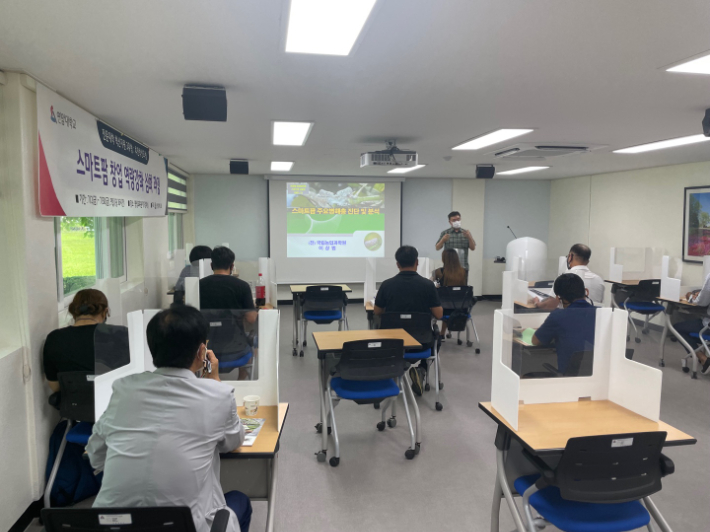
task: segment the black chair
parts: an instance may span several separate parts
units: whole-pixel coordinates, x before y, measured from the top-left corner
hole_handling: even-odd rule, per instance
[[[649,320],[656,315],[665,311],[665,307],[656,300],[660,297],[661,281],[658,279],[651,279],[647,280],[640,280],[637,286],[612,284],[613,303],[619,308],[628,312],[628,319],[632,326],[635,332],[635,343],[641,343],[636,325],[631,317],[632,313],[640,314],[644,316],[644,326],[642,330],[643,335],[649,332],[648,326]],[[627,342],[630,338],[627,335]]]
[[[419,451],[420,444],[416,442],[409,411],[406,388],[402,386],[402,378],[410,386],[405,370],[409,365],[404,358],[404,341],[399,339],[374,339],[345,342],[338,364],[332,369],[328,382],[326,395],[329,412],[326,417],[326,425],[331,425],[336,451],[329,461],[331,466],[338,466],[340,458],[339,440],[334,412],[334,398],[351,400],[359,404],[369,404],[395,400],[402,393],[411,441],[409,449],[405,453],[406,458],[413,459]],[[385,430],[385,414],[388,407],[382,406],[382,420],[376,427],[381,431]]]
[[[128,328],[124,326],[110,325],[104,323],[97,325],[94,335],[95,365],[95,375],[100,375],[127,365],[130,363],[130,354]]]
[[[517,492],[523,496],[523,502],[528,528],[532,532],[536,530],[531,508],[535,508],[544,519],[563,531],[580,530],[620,531],[633,530],[646,526],[650,521],[650,514],[640,502],[641,498],[652,511],[658,522],[660,515],[648,496],[661,490],[661,478],[674,472],[674,463],[661,453],[667,432],[636,433],[573,438],[569,439],[557,467],[552,468],[538,456],[526,450],[522,451],[524,457],[530,461],[540,474],[519,477],[514,484]]]
[[[228,373],[237,368],[249,369],[251,380],[254,375],[253,339],[248,336],[244,329],[243,319],[247,311],[237,310],[208,309],[200,311],[210,325],[208,337],[209,347],[215,354],[219,361],[219,373]]]
[[[469,322],[473,329],[477,346],[475,350],[476,355],[480,353],[480,343],[476,328],[471,315],[471,310],[476,303],[476,299],[473,294],[473,286],[438,287],[438,293],[440,301],[444,311],[443,321],[447,323],[449,332],[457,332],[457,344],[462,346],[462,341],[460,337],[460,333],[465,330],[466,334],[466,346],[471,348],[474,344],[470,341],[469,328]],[[446,337],[451,337],[448,333]]]
[[[301,322],[302,331],[303,347],[307,345],[306,335],[307,333],[307,322],[312,321],[318,324],[329,324],[334,321],[338,321],[338,330],[342,330],[344,325],[346,331],[348,328],[346,310],[347,298],[343,291],[341,286],[323,285],[306,286],[306,291],[303,293],[300,307],[301,311]],[[301,348],[300,357],[304,357],[304,352]],[[293,356],[297,355],[294,349]]]
[[[47,532],[197,532],[190,508],[186,507],[149,507],[147,508],[110,508],[64,509],[41,509],[41,517]],[[217,512],[209,532],[225,532],[229,522],[230,514],[228,510],[222,509]]]
[[[567,377],[572,377],[591,376],[593,363],[593,350],[574,352],[568,361],[567,366],[564,372],[559,371],[559,369],[551,364],[547,363],[542,364],[546,371],[534,372],[527,373],[521,378],[544,378]]]
[[[67,419],[67,424],[44,494],[44,504],[46,508],[51,508],[51,492],[64,452],[67,442],[86,446],[91,435],[95,417],[94,402],[94,372],[76,371],[74,372],[61,372],[57,375],[60,388],[59,397],[59,405],[60,417]],[[56,393],[50,399],[50,404],[56,405]]]
[[[404,359],[412,364],[423,359],[427,365],[427,370],[429,369],[429,362],[433,363],[435,370],[435,382],[439,384],[436,388],[436,400],[435,407],[437,411],[441,411],[443,407],[439,400],[439,390],[444,388],[440,378],[440,364],[437,346],[439,334],[438,327],[434,324],[432,328],[432,317],[430,313],[410,313],[386,312],[380,316],[380,329],[403,329],[421,344],[422,348],[405,349]],[[427,371],[426,378],[425,391],[430,391],[429,378],[429,371]]]

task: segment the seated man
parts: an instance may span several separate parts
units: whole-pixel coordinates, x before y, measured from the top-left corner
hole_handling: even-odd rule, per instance
[[[680,322],[673,325],[678,332],[695,351],[699,362],[701,366],[701,372],[704,376],[710,374],[710,359],[705,351],[699,338],[690,336],[690,333],[699,333],[710,321],[707,317],[703,319],[697,318]],[[708,307],[708,315],[710,315],[710,275],[708,275],[701,290],[697,290],[686,294],[686,299],[690,302],[702,307]]]
[[[213,274],[200,280],[199,284],[200,294],[200,308],[204,310],[212,309],[227,310],[246,310],[255,308],[250,287],[248,283],[232,275],[234,269],[235,255],[233,251],[226,247],[219,246],[212,250],[211,257]],[[256,312],[247,312],[244,318],[249,322],[254,324],[257,316]]]
[[[583,280],[587,293],[593,304],[602,305],[604,294],[604,282],[602,278],[589,270],[588,265],[591,255],[591,251],[589,247],[583,244],[576,244],[571,247],[567,257],[567,271],[564,273],[572,273],[577,275]],[[540,301],[535,299],[535,304],[537,308],[551,310],[558,307],[558,301],[554,296]]]
[[[596,308],[586,300],[586,290],[582,279],[574,273],[566,273],[561,275],[555,280],[554,289],[556,300],[562,304],[563,309],[553,310],[541,327],[537,329],[532,338],[532,344],[536,346],[555,343],[558,361],[558,372],[565,373],[570,360],[575,352],[590,350],[594,346],[595,334],[595,318]]]
[[[433,282],[417,274],[418,258],[418,253],[415,247],[406,245],[399,248],[395,254],[397,265],[399,272],[395,277],[385,280],[381,285],[377,293],[374,305],[374,315],[380,315],[386,312],[431,312],[434,318],[441,319],[443,315],[443,309],[440,303],[437,291]],[[414,392],[418,395],[422,395],[422,372],[426,370],[426,362],[422,361],[418,368],[410,367],[410,375]]]
[[[190,264],[184,267],[180,273],[174,288],[175,292],[174,297],[174,302],[179,303],[184,303],[185,291],[185,278],[190,277],[199,277],[199,261],[203,259],[210,259],[212,250],[210,247],[202,245],[197,245],[192,248],[189,255]]]
[[[218,374],[218,360],[206,347],[209,324],[198,310],[188,306],[179,306],[158,313],[147,326],[147,341],[157,370],[128,376],[113,382],[113,393],[106,411],[94,425],[93,432],[86,448],[92,467],[104,470],[103,482],[93,507],[124,507],[185,506],[190,507],[197,532],[208,532],[217,510],[230,508],[229,532],[248,532],[251,515],[250,500],[240,492],[223,493],[220,484],[220,453],[233,451],[243,443],[245,430],[237,414],[233,388],[220,382]]]

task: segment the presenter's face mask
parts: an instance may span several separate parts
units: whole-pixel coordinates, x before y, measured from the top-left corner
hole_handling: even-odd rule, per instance
[[[451,222],[452,227],[456,229],[457,229],[461,228],[461,224],[462,225],[460,220],[455,220]]]

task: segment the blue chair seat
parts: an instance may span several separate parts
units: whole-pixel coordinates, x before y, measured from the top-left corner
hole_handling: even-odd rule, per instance
[[[230,369],[242,367],[249,363],[253,355],[251,351],[246,354],[236,359],[224,361],[225,360],[220,359],[219,364],[220,369]]]
[[[387,379],[375,381],[358,381],[346,380],[339,377],[331,378],[330,384],[332,389],[341,398],[352,400],[378,399],[387,397],[398,396],[400,391],[398,386],[393,379]]]
[[[563,499],[557,487],[549,486],[533,494],[530,498],[530,504],[542,516],[556,527],[565,532],[624,532],[644,527],[650,522],[650,516],[648,512],[639,501],[614,504],[602,504],[579,502]],[[514,483],[516,491],[522,495],[538,479],[540,475],[531,475],[518,478]]]
[[[67,442],[86,446],[91,435],[94,423],[92,422],[79,422],[70,429],[66,437]]]
[[[622,306],[622,308],[624,307],[628,310],[633,311],[639,313],[649,314],[664,311],[665,309],[662,305],[650,302],[629,302]]]
[[[342,312],[338,310],[326,310],[324,311],[306,311],[302,314],[306,320],[313,321],[333,321],[342,319]]]
[[[693,332],[689,333],[689,337],[700,338],[700,333],[698,332]],[[703,337],[706,341],[710,341],[710,333],[707,333],[703,335]]]
[[[405,352],[404,357],[405,360],[419,360],[431,358],[432,354],[431,348],[423,350]]]

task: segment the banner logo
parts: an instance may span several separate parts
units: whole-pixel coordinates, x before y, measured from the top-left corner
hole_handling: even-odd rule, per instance
[[[54,109],[53,106],[50,106],[51,119],[55,124],[57,121],[54,113]]]

